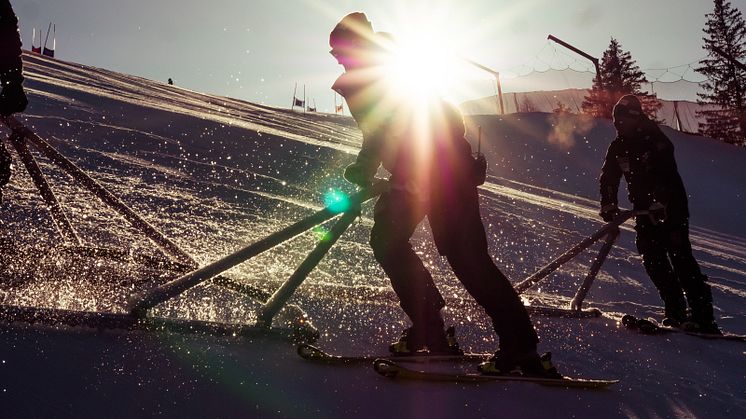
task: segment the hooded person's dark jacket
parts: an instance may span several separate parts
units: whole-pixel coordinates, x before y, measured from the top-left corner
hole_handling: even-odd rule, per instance
[[[636,135],[628,137],[617,136],[609,146],[602,169],[600,180],[601,205],[618,204],[617,197],[620,179],[623,175],[628,185],[629,199],[635,210],[646,210],[655,202],[662,204],[666,207],[667,220],[682,221],[689,217],[687,195],[674,158],[674,146],[656,124],[646,119],[643,123],[641,131]]]
[[[10,73],[15,77],[20,77],[22,65],[21,56],[21,42],[18,30],[18,20],[10,4],[9,0],[0,0],[0,74],[7,77]]]

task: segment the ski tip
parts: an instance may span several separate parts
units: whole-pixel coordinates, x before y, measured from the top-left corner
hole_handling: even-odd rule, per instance
[[[298,345],[296,350],[298,355],[306,359],[318,359],[324,357],[324,352],[319,348],[307,343],[302,343]]]
[[[600,317],[604,314],[603,313],[600,309],[596,308],[590,308],[586,311],[593,317]]]
[[[386,377],[390,378],[394,378],[398,374],[400,367],[394,362],[390,360],[382,358],[379,358],[373,361],[373,367],[376,372]]]
[[[610,385],[619,383],[622,380],[616,379],[605,379],[583,378],[565,377],[562,379],[569,382],[582,384],[597,385],[600,387],[604,387]]]
[[[621,324],[627,327],[633,327],[637,325],[638,321],[636,317],[629,314],[625,314],[621,319]]]

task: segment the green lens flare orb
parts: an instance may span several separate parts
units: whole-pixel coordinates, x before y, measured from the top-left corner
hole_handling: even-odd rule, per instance
[[[338,213],[344,212],[350,209],[351,205],[350,199],[347,195],[340,191],[335,189],[330,189],[324,196],[324,204],[327,208],[333,212]]]

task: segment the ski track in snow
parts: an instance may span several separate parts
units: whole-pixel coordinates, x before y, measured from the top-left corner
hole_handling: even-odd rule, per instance
[[[324,192],[331,188],[353,191],[341,178],[342,168],[352,161],[362,138],[349,118],[298,113],[190,91],[139,78],[40,57],[25,57],[31,107],[21,119],[204,265],[322,208]],[[707,341],[685,336],[647,337],[631,333],[615,323],[626,313],[648,316],[662,314],[659,297],[647,278],[634,247],[634,232],[629,221],[584,304],[602,309],[605,318],[581,320],[534,317],[544,348],[552,349],[564,373],[619,377],[623,384],[602,395],[542,390],[549,403],[534,407],[537,387],[458,387],[471,396],[461,401],[454,388],[434,384],[415,387],[354,376],[356,370],[302,369],[302,373],[331,383],[340,378],[358,394],[323,413],[367,413],[362,394],[425,392],[431,401],[443,397],[444,415],[453,417],[466,403],[484,417],[525,408],[525,417],[543,417],[549,404],[571,415],[618,417],[711,417],[746,414],[746,395],[743,391],[743,347],[733,343]],[[604,225],[598,218],[595,185],[587,174],[574,175],[560,152],[544,142],[546,115],[532,114],[501,118],[480,116],[466,119],[467,126],[485,125],[490,176],[481,189],[483,218],[496,264],[516,283]],[[122,312],[130,296],[173,278],[177,274],[153,269],[128,261],[96,260],[60,250],[61,241],[28,175],[18,165],[13,179],[4,192],[2,241],[13,243],[11,252],[2,253],[0,299],[3,303],[82,310]],[[290,301],[303,307],[322,331],[321,345],[344,352],[378,353],[407,326],[394,295],[367,243],[373,207],[366,203],[362,214]],[[694,214],[691,235],[695,253],[712,282],[717,313],[725,330],[746,334],[746,236],[714,229],[709,219],[702,227]],[[85,244],[118,248],[155,256],[159,250],[40,155],[35,155]],[[462,347],[476,351],[493,351],[496,344],[488,319],[457,281],[435,249],[426,224],[419,228],[411,242],[433,274],[448,304],[443,315],[457,326]],[[253,322],[257,304],[218,287],[200,286],[157,309],[157,314],[220,321]],[[271,291],[289,277],[323,232],[323,228],[298,237],[229,271],[227,275]],[[567,307],[598,249],[596,244],[525,294],[523,300],[535,306]],[[194,365],[212,365],[204,354],[223,354],[219,365],[251,366],[266,379],[258,360],[266,357],[283,366],[295,356],[258,348],[250,352],[231,342],[185,338],[169,350],[187,357],[181,348],[194,348]],[[571,151],[579,172],[596,174],[604,147],[580,145]],[[601,123],[586,136],[601,142],[609,127]],[[145,388],[171,388],[169,382],[150,377]],[[109,375],[120,364],[113,355],[101,368]],[[319,393],[320,389],[291,389],[294,396]],[[117,351],[96,338],[84,337],[112,353]],[[518,161],[534,161],[533,171],[522,171]],[[274,372],[305,379],[280,365]],[[502,407],[493,404],[494,392],[505,396]],[[205,387],[196,382],[185,386],[196,394]],[[307,406],[301,396],[296,405]]]

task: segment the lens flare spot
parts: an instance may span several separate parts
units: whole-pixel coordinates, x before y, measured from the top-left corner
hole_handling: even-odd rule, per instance
[[[335,189],[330,189],[324,196],[324,204],[326,208],[335,213],[341,213],[346,211],[350,209],[351,205],[350,199],[347,195],[340,191]]]
[[[330,232],[325,228],[321,226],[316,226],[311,230],[314,235],[319,242],[325,242],[330,240],[331,236]]]

